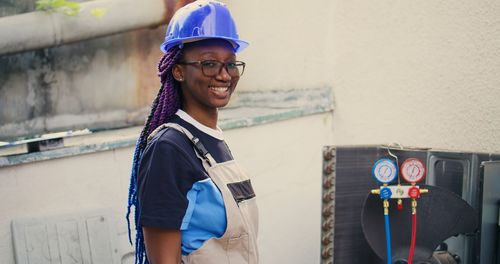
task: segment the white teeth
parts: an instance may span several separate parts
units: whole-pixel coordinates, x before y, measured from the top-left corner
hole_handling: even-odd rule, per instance
[[[224,92],[228,90],[230,88],[228,87],[211,87],[209,88],[218,92]]]

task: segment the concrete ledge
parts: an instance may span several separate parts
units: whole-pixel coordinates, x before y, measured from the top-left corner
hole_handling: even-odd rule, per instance
[[[221,109],[219,119],[219,126],[224,130],[248,127],[296,118],[305,116],[333,111],[333,96],[330,88],[320,88],[318,89],[279,91],[269,91],[243,92],[238,95],[238,100],[233,107]],[[134,146],[138,136],[142,127],[134,127],[97,132],[73,139],[63,148],[23,154],[0,157],[0,167],[2,167],[73,156],[128,147]]]

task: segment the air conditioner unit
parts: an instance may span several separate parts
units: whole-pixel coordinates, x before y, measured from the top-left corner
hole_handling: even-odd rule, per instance
[[[391,152],[398,157],[399,166],[406,158],[417,158],[424,162],[428,173],[424,184],[437,187],[436,191],[440,190],[453,192],[474,209],[470,215],[477,219],[478,225],[474,232],[453,236],[443,241],[442,245],[437,249],[435,259],[420,263],[448,263],[481,264],[500,263],[499,234],[500,170],[500,154],[447,151],[437,151],[429,149],[405,149],[391,148]],[[389,157],[387,146],[326,146],[323,151],[324,157],[322,209],[322,221],[321,254],[322,263],[342,264],[349,263],[387,263],[379,258],[368,242],[363,231],[361,217],[364,204],[372,189],[376,189],[380,185],[372,178],[372,169],[375,162],[380,158]],[[448,258],[437,256],[445,250]],[[395,230],[394,232],[410,232],[410,230]],[[384,229],[383,224],[379,229]],[[417,248],[419,241],[417,237]],[[405,263],[403,259],[400,263]]]

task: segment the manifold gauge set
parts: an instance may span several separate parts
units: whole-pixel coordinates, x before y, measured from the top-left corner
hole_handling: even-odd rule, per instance
[[[382,201],[384,215],[386,242],[386,249],[387,263],[392,264],[391,242],[389,212],[389,199],[397,199],[397,210],[403,210],[403,204],[402,199],[411,199],[411,209],[412,221],[411,240],[407,264],[412,264],[415,249],[417,216],[417,201],[421,194],[429,192],[427,189],[422,189],[416,184],[423,180],[426,173],[426,169],[424,164],[421,160],[414,158],[407,158],[401,165],[401,167],[398,166],[398,161],[390,158],[381,158],[375,162],[372,171],[373,176],[380,185],[380,187],[371,191],[372,194],[379,195]],[[403,179],[408,184],[401,184],[400,175]]]

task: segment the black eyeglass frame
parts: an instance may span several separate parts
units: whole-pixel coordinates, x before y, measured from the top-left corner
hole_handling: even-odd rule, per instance
[[[180,61],[175,64],[184,65],[200,65],[203,74],[208,77],[214,77],[220,73],[223,67],[225,68],[227,73],[232,77],[241,77],[243,74],[245,69],[246,63],[242,61],[237,61],[227,62],[227,63],[215,60],[204,60],[200,61]],[[207,75],[205,72],[204,66],[203,65],[207,63],[214,63],[220,65],[218,70],[216,74],[211,75]],[[237,74],[239,75],[231,75],[229,70],[227,66],[234,63],[234,67],[242,66],[242,70]]]

